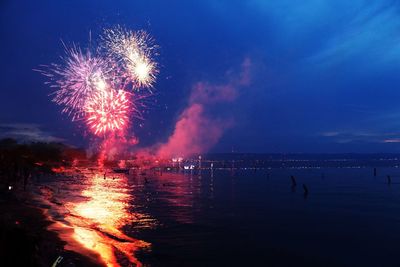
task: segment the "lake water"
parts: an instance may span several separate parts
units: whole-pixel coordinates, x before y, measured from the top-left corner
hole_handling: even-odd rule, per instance
[[[128,266],[132,265],[157,266],[400,266],[398,251],[400,240],[400,169],[380,167],[375,178],[372,168],[311,168],[241,169],[233,171],[229,168],[197,171],[132,173],[128,175],[108,172],[105,180],[103,172],[81,168],[79,172],[73,171],[69,175],[40,181],[37,203],[47,210],[48,216],[55,222],[49,228],[59,233],[60,237],[67,242],[66,248],[89,256],[109,266]],[[295,176],[297,186],[293,186],[291,176]],[[308,194],[304,194],[303,183],[308,188]]]

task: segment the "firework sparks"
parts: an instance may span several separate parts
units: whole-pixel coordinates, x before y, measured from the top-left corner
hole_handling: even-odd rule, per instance
[[[90,130],[95,134],[98,135],[104,134],[108,132],[113,132],[119,130],[123,130],[127,126],[129,119],[130,108],[129,93],[123,90],[103,90],[95,93],[91,99],[87,103],[85,109],[87,115],[86,120]]]
[[[157,63],[153,59],[157,46],[153,45],[153,40],[146,32],[142,31],[135,32],[126,30],[120,27],[113,29],[105,29],[103,37],[104,47],[108,50],[112,58],[121,63],[124,70],[125,78],[130,81],[135,89],[144,87],[151,88],[156,80],[156,76],[158,73]]]
[[[82,50],[74,44],[72,48],[67,48],[64,43],[66,54],[62,59],[64,64],[52,64],[44,70],[37,70],[50,79],[45,83],[56,89],[51,95],[53,101],[62,107],[62,112],[71,116],[73,121],[84,121],[92,133],[99,136],[125,130],[129,124],[130,117],[142,118],[138,107],[144,107],[139,102],[154,93],[150,90],[138,90],[142,88],[152,88],[158,73],[157,63],[153,59],[156,47],[147,33],[143,31],[133,32],[119,26],[113,29],[105,30],[101,40],[101,49],[96,49],[94,54],[91,50]],[[136,89],[133,94],[132,89]]]
[[[87,99],[99,90],[104,90],[106,87],[106,75],[107,63],[103,58],[93,56],[90,51],[82,52],[82,50],[74,45],[71,49],[66,49],[66,56],[62,58],[65,64],[64,65],[52,64],[48,70],[40,72],[51,79],[46,83],[57,90],[51,94],[54,102],[63,107],[62,112],[72,116],[72,120],[75,120],[84,116],[84,108]]]
[[[136,82],[135,87],[152,87],[152,85],[155,81],[155,76],[157,71],[155,63],[151,61],[148,57],[140,56],[135,60],[130,60],[127,66],[128,69],[131,74]]]

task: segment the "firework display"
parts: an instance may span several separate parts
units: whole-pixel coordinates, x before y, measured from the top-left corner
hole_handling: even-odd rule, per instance
[[[127,91],[121,90],[117,92],[114,90],[100,90],[93,95],[88,102],[85,107],[85,111],[87,115],[87,123],[91,130],[96,134],[103,134],[109,131],[121,130],[127,125],[129,118],[129,113],[130,105]]]
[[[135,102],[143,98],[143,94],[151,93],[159,69],[154,59],[157,46],[153,45],[153,39],[144,31],[131,31],[118,26],[113,29],[106,29],[100,38],[100,46],[94,51],[87,49],[83,51],[75,45],[68,49],[64,44],[66,55],[62,58],[63,64],[52,64],[38,71],[50,79],[45,83],[56,90],[50,94],[54,102],[62,107],[62,112],[68,114],[73,121],[84,121],[88,129],[95,135],[104,135],[125,130],[129,125],[132,114],[138,113]]]
[[[126,81],[131,82],[134,88],[140,88],[142,87],[151,88],[158,73],[157,63],[151,58],[156,54],[157,46],[153,45],[154,41],[146,32],[142,31],[134,32],[126,30],[120,27],[117,27],[113,29],[106,29],[102,38],[104,47],[111,57],[116,59],[121,63],[123,70],[122,75]]]

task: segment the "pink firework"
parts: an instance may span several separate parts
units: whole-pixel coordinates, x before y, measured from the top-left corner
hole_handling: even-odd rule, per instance
[[[40,70],[38,71],[50,78],[49,84],[56,89],[52,94],[54,102],[63,107],[62,112],[69,114],[72,118],[72,120],[79,120],[84,114],[84,107],[88,98],[96,91],[105,88],[110,72],[107,68],[108,67],[107,60],[99,56],[94,56],[88,49],[84,52],[78,47],[74,45],[72,48],[67,48],[64,44],[65,48],[66,56],[62,58],[64,62],[64,65],[53,64],[44,70]]]
[[[86,121],[89,128],[94,134],[99,135],[120,131],[123,131],[128,125],[131,107],[131,103],[129,100],[129,93],[123,90],[100,90],[95,92],[85,106],[86,117]]]
[[[131,118],[143,119],[141,112],[146,106],[145,100],[154,94],[152,88],[158,73],[158,65],[152,57],[157,55],[157,46],[153,44],[153,39],[144,31],[130,31],[118,26],[114,29],[105,30],[100,39],[100,46],[81,50],[76,44],[69,48],[64,43],[65,53],[60,64],[42,65],[38,71],[48,78],[47,84],[55,90],[51,93],[52,100],[62,108],[62,113],[67,113],[73,121],[83,121],[85,125],[93,134],[104,137],[127,130]]]

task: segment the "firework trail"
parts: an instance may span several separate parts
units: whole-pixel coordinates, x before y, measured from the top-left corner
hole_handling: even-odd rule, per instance
[[[144,31],[133,32],[118,26],[113,29],[106,29],[100,39],[100,46],[95,53],[88,49],[83,51],[75,45],[68,49],[64,44],[66,54],[62,59],[62,64],[52,64],[48,66],[43,66],[45,70],[36,70],[50,79],[46,83],[56,90],[50,95],[54,102],[62,107],[62,113],[67,113],[75,121],[84,121],[90,132],[99,136],[111,133],[124,131],[129,125],[129,121],[131,117],[141,118],[141,113],[138,107],[144,107],[143,100],[153,93],[150,89],[153,87],[158,72],[157,63],[153,60],[157,46],[153,44],[153,39]],[[139,90],[144,87],[150,90]]]

